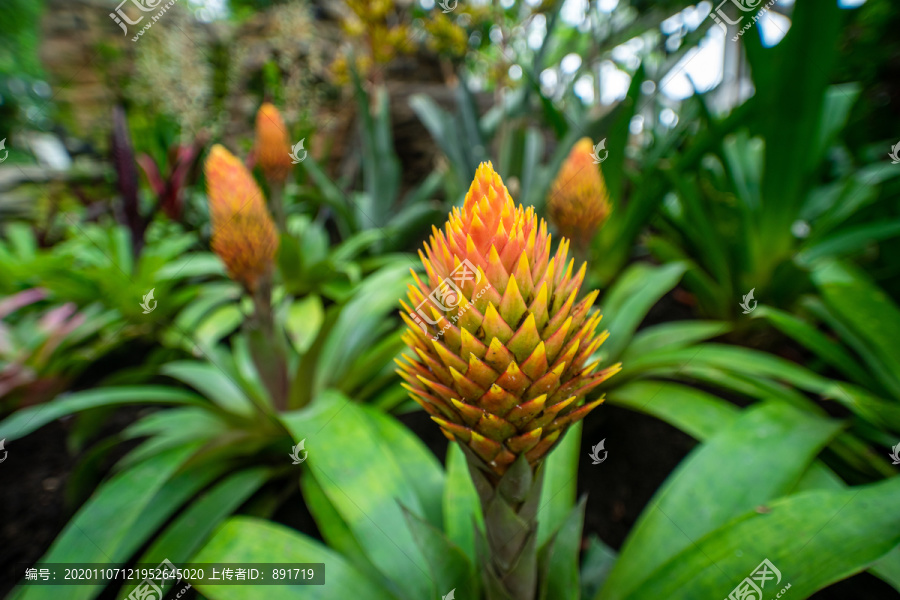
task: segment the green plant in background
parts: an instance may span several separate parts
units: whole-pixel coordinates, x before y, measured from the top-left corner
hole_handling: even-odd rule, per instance
[[[172,385],[109,386],[63,395],[42,406],[22,409],[0,424],[0,432],[11,442],[62,416],[132,404],[173,406],[169,410],[154,412],[90,451],[87,461],[94,461],[122,441],[148,438],[116,466],[116,473],[94,491],[47,553],[45,560],[149,560],[160,551],[171,560],[187,561],[213,527],[252,497],[251,514],[270,517],[292,494],[292,465],[284,459],[294,444],[280,417],[287,410],[305,406],[331,389],[386,410],[397,407],[406,396],[393,372],[393,360],[404,350],[401,335],[388,317],[408,282],[409,258],[382,256],[364,268],[353,261],[361,251],[382,237],[364,232],[329,251],[324,229],[300,215],[293,215],[280,235],[268,214],[263,193],[242,163],[221,146],[214,146],[207,161],[206,176],[212,224],[212,246],[219,258],[197,253],[169,259],[162,271],[177,279],[224,268],[234,281],[213,281],[169,304],[175,321],[159,335],[167,346],[204,357],[200,360],[180,360],[164,364],[157,373]],[[119,237],[110,237],[118,262],[105,262],[106,269],[117,269],[132,257],[123,228]],[[147,264],[157,259],[152,226],[139,261]],[[154,368],[119,374],[122,380],[145,382]],[[75,591],[71,597],[92,598],[103,585]],[[80,549],[85,538],[97,541],[89,557]],[[121,284],[121,278],[106,272],[103,281]],[[120,517],[112,528],[106,517],[112,510]],[[166,294],[158,294],[160,308],[170,301]],[[89,484],[79,472],[77,486],[87,488]],[[46,593],[23,589],[24,598]],[[85,225],[86,241],[95,232]],[[160,272],[147,269],[147,276],[160,276]],[[99,245],[96,260],[106,256]],[[32,275],[43,278],[50,268]],[[134,553],[149,542],[144,554]]]
[[[797,5],[788,37],[773,50],[745,35],[756,95],[723,119],[712,116],[702,95],[684,106],[677,129],[653,128],[643,149],[628,132],[647,80],[657,82],[711,25],[705,22],[660,56],[659,22],[688,4],[622,0],[614,16],[591,8],[585,32],[560,20],[561,5],[469,7],[425,23],[440,54],[490,77],[497,103],[482,117],[465,75],[455,87],[456,114],[419,95],[411,104],[447,159],[446,168],[404,195],[385,85],[364,86],[351,68],[362,146],[347,157],[336,183],[310,155],[290,186],[290,135],[275,106],[261,107],[252,157],[265,180],[257,184],[239,159],[218,146],[210,155],[206,194],[189,195],[190,165],[202,146],[174,145],[174,131],[153,113],[135,115],[156,138],[140,140],[162,166],[162,148],[171,148],[168,179],[145,157],[138,159],[165,217],[192,223],[196,234],[146,212],[130,148],[128,170],[117,161],[128,227],[89,217],[58,224],[63,241],[50,248],[24,224],[4,224],[0,241],[0,396],[6,408],[36,401],[0,422],[0,438],[12,442],[64,415],[91,422],[123,405],[149,406],[129,428],[92,446],[70,479],[77,496],[95,488],[41,560],[49,562],[326,562],[328,585],[301,588],[303,597],[417,600],[437,597],[625,600],[724,597],[766,558],[798,599],[865,569],[900,590],[900,522],[893,507],[900,489],[886,453],[900,432],[899,309],[884,278],[833,258],[856,258],[900,231],[887,200],[892,172],[884,163],[861,167],[839,150],[859,90],[829,85],[841,15],[834,6]],[[701,442],[655,494],[617,555],[595,537],[583,545],[584,502],[576,499],[582,418],[605,397],[609,403],[660,418]],[[574,94],[574,80],[592,74],[614,46],[639,36],[651,49],[633,74],[627,96],[606,114]],[[719,340],[746,341],[733,309],[752,286],[761,302],[752,318],[768,323],[815,355],[803,364]],[[376,63],[405,48],[406,8],[389,2],[355,6]],[[606,138],[603,227],[591,227],[597,206],[564,201],[574,153],[598,190],[587,149]],[[408,390],[452,441],[444,466],[389,413],[416,409]],[[98,384],[83,371],[130,339],[153,343],[142,368],[114,370]],[[653,307],[680,284],[695,294],[699,314],[715,318],[642,325]],[[552,248],[536,216],[545,206],[561,232],[581,235],[588,270],[562,264],[568,243]],[[430,197],[442,186],[457,219],[426,246],[425,275],[406,251],[445,210]],[[206,118],[209,94],[179,94],[184,105],[169,106],[187,139]],[[264,64],[265,85],[281,99],[280,77],[299,45],[282,22],[285,53]],[[299,490],[323,541],[280,524],[283,509],[298,501]],[[209,600],[256,600],[260,588],[193,582]],[[584,62],[552,94],[537,82],[573,50]],[[141,440],[97,487],[91,472],[116,447]],[[516,210],[496,173],[471,181],[487,156],[529,210]],[[547,27],[540,47],[512,43],[538,14]],[[597,288],[607,331],[594,338],[596,293],[575,304],[581,283]],[[396,300],[407,289],[411,265],[414,275],[406,332],[397,328]],[[86,599],[113,593],[102,585],[65,588],[66,597]],[[631,262],[644,248],[634,243],[652,221],[647,247],[664,263]],[[51,598],[59,587],[17,587],[12,598]],[[200,250],[209,204],[214,254]],[[266,587],[273,599],[294,598],[296,588]],[[79,421],[70,441],[77,447],[92,435]],[[840,421],[823,410],[836,401],[851,417]],[[522,78],[510,78],[511,50],[518,52]],[[812,67],[794,58],[812,47],[818,55]],[[486,51],[465,61],[464,11],[470,49]],[[394,373],[394,361],[403,354],[404,387]],[[190,89],[206,90],[205,78],[187,79]],[[152,289],[158,302],[149,314],[143,305]]]
[[[116,339],[109,335],[109,325],[117,321],[116,315],[95,303],[80,312],[72,302],[46,309],[42,312],[23,310],[46,299],[46,291],[35,287],[4,298],[0,303],[0,413],[6,414],[25,404],[39,404],[61,393],[90,364],[116,344]]]
[[[792,17],[792,26],[783,41],[773,48],[763,48],[756,36],[744,36],[756,94],[724,120],[712,117],[701,96],[698,101],[708,133],[671,160],[670,167],[662,170],[669,188],[659,224],[661,231],[647,242],[652,252],[663,260],[686,260],[690,266],[684,284],[695,294],[701,314],[734,321],[740,297],[755,288],[757,298],[773,306],[790,309],[800,294],[809,290],[808,266],[820,257],[857,255],[871,244],[900,234],[900,221],[894,215],[885,219],[888,198],[879,196],[878,185],[899,173],[884,162],[859,168],[846,158],[833,159],[829,151],[835,146],[860,91],[851,84],[829,86],[829,76],[837,55],[836,39],[844,14],[833,1],[820,8],[807,3],[798,4]],[[802,48],[822,47],[813,68],[801,68],[793,58]],[[702,157],[700,168],[689,167]]]
[[[99,335],[102,353],[93,355],[94,361],[130,341],[161,342],[172,349],[176,347],[165,340],[176,339],[167,324],[209,290],[221,285],[225,272],[213,254],[196,251],[185,256],[186,251],[197,245],[196,236],[185,233],[174,224],[154,223],[147,230],[147,243],[140,257],[133,258],[129,232],[126,227],[96,223],[77,223],[73,213],[69,222],[60,225],[62,241],[49,248],[40,248],[34,231],[24,223],[7,223],[0,239],[0,269],[5,275],[0,285],[0,293],[11,296],[33,288],[44,289],[49,302],[59,305],[72,305],[86,316],[90,315],[89,323],[102,325]],[[143,307],[143,299],[152,291],[155,301]]]
[[[20,129],[19,123],[27,113],[30,118],[45,117],[37,108],[43,108],[50,95],[50,88],[44,80],[44,71],[39,58],[39,42],[40,20],[44,7],[43,1],[14,0],[4,5],[5,17],[0,25],[0,95],[4,100],[0,105],[0,131],[4,132],[4,138],[13,131]],[[49,123],[49,119],[43,118],[32,125],[44,126]]]
[[[392,142],[389,100],[385,87],[376,86],[371,96],[363,89],[361,81],[354,75],[353,81],[362,142],[361,159],[363,187],[361,191],[345,193],[339,185],[330,179],[311,156],[303,161],[311,183],[318,192],[316,200],[330,210],[341,237],[346,240],[355,234],[366,232],[379,237],[374,243],[373,249],[382,254],[403,249],[418,238],[420,232],[436,221],[443,210],[439,204],[429,200],[440,185],[442,177],[437,173],[429,174],[420,185],[401,196],[400,182],[401,166]]]
[[[817,374],[805,367],[766,352],[710,340],[733,331],[728,322],[692,320],[661,323],[637,330],[650,308],[677,285],[686,271],[686,264],[672,263],[658,267],[639,263],[628,268],[602,298],[599,304],[609,321],[610,339],[594,357],[598,360],[623,362],[623,371],[600,388],[610,403],[653,415],[696,437],[703,430],[693,420],[697,406],[707,404],[719,394],[744,401],[779,401],[816,416],[828,415],[818,402],[836,402],[850,410],[867,416],[867,421],[853,423],[830,443],[824,458],[832,468],[852,481],[869,481],[892,476],[894,472],[883,453],[875,451],[867,443],[883,439],[872,435],[872,423],[882,427],[894,422],[894,407],[861,388]]]
[[[755,318],[762,318],[814,354],[820,363],[819,368],[835,371],[848,381],[840,386],[854,392],[854,400],[844,403],[859,422],[859,430],[872,444],[882,447],[891,447],[900,433],[900,387],[897,340],[900,333],[900,308],[859,269],[838,261],[823,261],[812,270],[812,280],[819,294],[802,297],[800,302],[805,318],[763,305]],[[826,331],[819,330],[824,324]]]
[[[101,445],[104,452],[117,443],[143,439],[140,445],[124,458],[75,515],[43,559],[68,563],[76,560],[152,562],[157,555],[186,563],[216,526],[252,498],[242,512],[268,518],[289,499],[296,488],[296,471],[287,457],[294,442],[265,380],[266,374],[258,369],[252,355],[251,332],[230,334],[228,344],[197,343],[203,360],[181,360],[165,364],[158,370],[165,383],[104,387],[63,395],[46,404],[21,410],[0,424],[0,436],[11,442],[62,416],[130,404],[171,406],[168,410],[152,412]],[[289,341],[288,363],[293,370],[290,404],[318,406],[323,396],[349,397],[384,410],[396,407],[406,395],[393,372],[394,360],[404,345],[388,318],[408,281],[407,265],[387,266],[362,282],[349,302],[324,309],[316,295],[297,300],[285,296],[274,304]],[[93,598],[101,588],[81,585],[69,598]],[[314,433],[324,423],[294,419],[292,425]],[[35,587],[22,592],[24,598],[40,598],[49,591]],[[118,516],[114,525],[107,518],[111,510]],[[86,552],[85,539],[95,540]],[[139,555],[134,554],[148,542],[148,548]],[[211,330],[208,324],[197,333]]]
[[[454,90],[457,102],[457,114],[452,114],[441,108],[427,96],[415,94],[409,103],[449,161],[446,185],[447,195],[457,202],[462,199],[479,163],[487,159],[491,145],[496,146],[497,169],[528,204],[542,208],[553,182],[575,143],[586,135],[596,137],[624,117],[621,110],[587,121],[581,127],[573,127],[565,133],[548,160],[544,158],[545,146],[540,129],[537,125],[521,118],[532,110],[531,95],[524,90],[513,95],[504,103],[494,107],[478,118],[473,93],[462,79]],[[565,115],[556,111],[556,118],[565,120]]]
[[[635,114],[644,72],[642,68],[635,73],[626,99],[608,113],[595,117],[576,110],[561,111],[535,86],[525,86],[510,94],[504,101],[478,117],[474,98],[463,77],[454,90],[457,101],[457,114],[450,114],[424,95],[415,95],[409,103],[449,161],[445,183],[446,195],[453,200],[462,198],[479,162],[486,159],[491,147],[496,147],[497,170],[525,202],[542,210],[555,192],[553,187],[575,145],[586,136],[598,143],[603,139],[609,152],[603,159],[609,210],[601,229],[589,238],[590,254],[603,258],[588,265],[587,281],[592,287],[607,286],[631,259],[635,241],[653,215],[659,202],[658,180],[653,174],[659,159],[655,157],[642,167],[652,174],[628,174],[636,180],[649,182],[626,194],[625,151],[629,134],[628,125]],[[544,137],[533,114],[541,115],[543,123],[551,126],[560,141],[546,158]],[[543,55],[538,52],[535,62]],[[534,70],[539,73],[537,61]]]

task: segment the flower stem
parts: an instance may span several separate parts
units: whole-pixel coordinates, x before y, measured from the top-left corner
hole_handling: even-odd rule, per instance
[[[537,536],[537,515],[543,478],[543,470],[540,464],[533,468],[522,455],[502,477],[498,477],[483,461],[462,445],[467,455],[470,474],[480,499],[485,525],[485,541],[482,545],[482,574],[486,600],[534,600],[537,596],[538,573],[536,540]]]
[[[284,204],[284,183],[280,181],[269,180],[269,200],[272,211],[278,230],[283,233],[286,229],[286,214]]]
[[[263,382],[269,392],[276,410],[282,411],[287,408],[289,382],[285,347],[283,338],[277,333],[271,301],[271,279],[265,276],[251,293],[254,309],[253,317],[248,322],[247,332],[253,360]]]

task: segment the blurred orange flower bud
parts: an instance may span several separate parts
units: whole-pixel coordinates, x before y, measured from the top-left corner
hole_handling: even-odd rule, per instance
[[[611,209],[608,191],[600,169],[594,158],[594,149],[590,138],[582,138],[575,145],[564,163],[551,187],[547,203],[548,215],[561,234],[582,244],[586,244],[609,215]]]
[[[291,146],[288,136],[288,132],[280,113],[278,109],[271,103],[264,103],[258,111],[256,119],[256,139],[255,146],[256,160],[268,181],[283,183],[291,172],[293,166],[291,158]]]
[[[212,248],[225,264],[230,276],[252,292],[256,289],[259,279],[268,274],[273,262],[278,246],[278,238],[275,226],[266,206],[263,194],[253,177],[241,161],[222,146],[217,144],[212,149],[205,163],[209,205],[212,225]]]

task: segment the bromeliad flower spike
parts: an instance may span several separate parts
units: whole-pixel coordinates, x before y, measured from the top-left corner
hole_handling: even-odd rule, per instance
[[[566,429],[601,403],[603,398],[584,404],[584,396],[622,368],[618,364],[595,373],[597,362],[587,362],[608,334],[594,335],[601,316],[588,313],[597,295],[596,290],[575,303],[585,274],[585,265],[574,273],[574,259],[567,262],[569,242],[563,237],[554,256],[545,220],[539,220],[532,208],[517,207],[491,163],[482,163],[478,169],[462,209],[454,209],[443,233],[435,229],[421,257],[427,273],[427,282],[416,277],[401,315],[408,326],[404,339],[417,356],[400,363],[400,372],[412,397],[433,417],[449,440],[458,441],[468,456],[469,467],[484,510],[489,555],[483,570],[488,598],[534,599],[536,587],[535,517],[540,489],[542,460],[561,438]]]
[[[215,145],[211,150],[205,166],[212,231],[212,247],[226,265],[229,275],[252,292],[271,269],[278,246],[278,239],[274,224],[265,205],[265,198],[252,176],[238,159],[220,145]]]
[[[550,189],[547,202],[548,217],[561,234],[568,237],[581,246],[587,245],[600,226],[605,222],[611,210],[608,190],[600,170],[594,159],[592,141],[588,138],[583,138],[576,143],[560,170]]]

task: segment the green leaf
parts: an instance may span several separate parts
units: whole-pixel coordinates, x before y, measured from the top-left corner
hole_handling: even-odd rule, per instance
[[[744,373],[757,378],[765,377],[786,382],[805,390],[823,394],[834,387],[834,382],[818,375],[797,364],[773,355],[740,347],[722,344],[707,343],[701,345],[672,351],[666,350],[660,351],[637,358],[623,365],[623,374],[631,375],[652,367],[667,366],[677,367],[678,370],[686,370],[689,366],[714,367],[730,373]]]
[[[321,198],[335,213],[337,225],[340,230],[342,239],[346,239],[359,226],[352,211],[350,202],[339,186],[332,181],[311,155],[304,160],[304,169],[309,175],[321,194]]]
[[[451,115],[441,108],[430,98],[422,94],[415,94],[409,99],[409,104],[438,146],[448,158],[457,177],[460,185],[468,185],[474,175],[477,164],[476,159],[471,155],[472,150],[464,139],[455,120]]]
[[[839,48],[832,41],[839,36],[843,13],[836,3],[828,2],[822,4],[798,3],[792,15],[792,23],[783,41],[773,48],[762,49],[757,36],[743,36],[762,113],[766,117],[759,120],[766,144],[765,176],[761,195],[765,203],[761,226],[762,239],[761,248],[767,251],[768,260],[775,264],[783,260],[793,241],[787,233],[804,197],[803,186],[822,151],[814,145],[825,138],[820,136],[822,117],[830,75]],[[819,48],[814,63],[798,60],[810,48]]]
[[[226,277],[226,271],[220,258],[215,254],[208,252],[192,252],[188,255],[177,258],[167,263],[157,271],[154,276],[156,280],[165,281],[207,276],[215,276]]]
[[[896,397],[900,397],[900,324],[900,310],[883,291],[867,279],[859,270],[837,262],[830,262],[813,271],[813,279],[820,291],[826,304],[840,320],[847,324],[860,337],[861,345],[855,348],[874,369],[887,375],[885,382]]]
[[[473,563],[459,547],[452,543],[443,532],[408,511],[404,511],[407,522],[422,553],[430,568],[432,585],[432,593],[429,597],[445,596],[452,590],[462,598],[479,598],[479,578]]]
[[[390,415],[365,407],[364,411],[373,424],[377,428],[379,441],[392,451],[394,458],[401,470],[406,475],[415,491],[423,509],[422,517],[432,524],[439,527],[443,523],[442,510],[443,489],[445,482],[444,472],[436,456],[406,427]]]
[[[726,318],[731,310],[730,305],[727,311],[722,308],[721,298],[731,292],[726,292],[722,284],[714,279],[700,266],[689,258],[687,253],[668,239],[661,236],[650,236],[646,241],[647,246],[651,253],[662,261],[668,262],[677,261],[686,265],[687,269],[683,277],[684,284],[696,297],[698,308],[704,314],[716,315],[720,318]]]
[[[300,478],[300,484],[304,499],[316,522],[317,527],[328,547],[338,552],[363,573],[375,580],[380,580],[384,578],[369,560],[346,523],[328,499],[312,472],[305,469]]]
[[[475,562],[475,533],[484,531],[483,518],[479,498],[469,473],[465,456],[457,444],[452,443],[448,446],[446,483],[443,494],[444,530],[451,541],[463,550],[470,561]]]
[[[734,405],[706,392],[677,383],[658,381],[633,381],[608,392],[607,399],[611,404],[652,415],[672,425],[699,440],[704,440],[731,423],[739,416],[740,410]]]
[[[168,484],[178,468],[198,449],[199,444],[178,447],[157,455],[134,467],[115,475],[98,489],[69,522],[40,561],[54,563],[118,563],[126,561],[148,535],[147,525],[156,525],[160,515],[149,514],[168,503],[160,503],[156,495]],[[56,599],[61,596],[73,600],[93,598],[103,585],[81,586],[30,586],[25,588],[20,597],[25,600]],[[145,528],[143,537],[136,529]]]
[[[394,322],[387,316],[396,311],[399,304],[398,300],[406,291],[409,278],[409,265],[393,264],[383,268],[367,278],[359,287],[353,298],[343,307],[319,354],[314,381],[314,395],[333,385],[339,385],[344,377],[355,369],[355,360],[386,334],[396,328]]]
[[[184,407],[157,411],[141,419],[127,428],[123,434],[126,439],[149,436],[150,438],[123,458],[116,466],[120,469],[129,468],[133,465],[165,450],[191,442],[206,442],[214,438],[228,433],[230,426],[215,413],[206,408],[192,407]]]
[[[695,343],[723,335],[730,330],[728,324],[717,321],[708,321],[693,320],[664,323],[643,329],[634,336],[622,355],[623,362],[645,355],[658,350],[670,350],[688,347]]]
[[[599,592],[606,580],[618,557],[616,552],[609,547],[593,533],[588,539],[581,570],[581,594],[583,598],[592,598]]]
[[[167,559],[176,565],[189,562],[194,554],[204,545],[218,525],[235,511],[269,479],[271,472],[265,468],[259,467],[240,471],[226,478],[193,500],[188,508],[174,520],[143,554],[137,562],[158,564]],[[126,585],[119,597],[124,599],[130,589]]]
[[[126,387],[104,388],[79,392],[63,396],[44,404],[26,408],[18,411],[0,423],[0,439],[14,440],[23,437],[60,417],[99,407],[132,404],[163,404],[207,406],[203,399],[192,392],[159,386],[143,386],[139,387]]]
[[[229,304],[219,307],[203,318],[193,329],[193,341],[202,348],[209,348],[213,347],[229,334],[237,330],[246,317],[238,305],[234,304]]]
[[[859,252],[879,241],[892,238],[900,235],[900,220],[896,219],[885,222],[866,223],[859,225],[845,228],[816,242],[805,247],[796,257],[797,262],[804,265],[811,265],[818,260],[828,257],[839,257]]]
[[[539,562],[541,566],[540,600],[553,600],[564,597],[568,600],[579,600],[580,594],[578,557],[580,553],[586,496],[570,512],[557,532],[539,552]]]
[[[880,558],[870,570],[870,572],[883,580],[893,586],[896,590],[900,591],[900,545]]]
[[[215,365],[193,361],[177,361],[165,365],[161,368],[160,372],[193,387],[202,393],[212,402],[229,412],[244,416],[251,416],[255,411],[254,405],[241,388],[236,384],[232,378]]]
[[[782,403],[772,403],[750,407],[734,422],[691,453],[661,487],[642,514],[622,548],[619,559],[599,597],[603,600],[627,598],[657,569],[697,540],[736,517],[791,490],[818,452],[840,429],[840,423],[808,414]]]
[[[265,593],[266,600],[333,600],[337,598],[360,600],[397,600],[378,583],[366,577],[348,563],[340,556],[318,542],[284,526],[253,518],[237,517],[231,519],[218,529],[211,539],[192,560],[197,563],[221,562],[242,563],[326,563],[325,585],[285,586],[266,586]],[[196,587],[204,597],[214,600],[259,600],[260,590],[258,586],[218,585],[208,582],[194,582]]]
[[[570,516],[575,505],[577,490],[577,479],[582,428],[582,422],[578,422],[567,430],[563,438],[545,460],[543,466],[544,472],[540,506],[537,515],[538,524],[537,547],[541,548],[555,533]]]
[[[827,151],[834,143],[837,136],[846,125],[851,110],[859,96],[861,89],[859,83],[849,83],[840,85],[832,85],[826,90],[816,146],[819,155],[813,157],[813,165],[824,159]]]
[[[272,401],[256,367],[250,349],[250,345],[245,335],[239,333],[230,340],[232,348],[232,354],[234,365],[234,374],[239,381],[242,389],[255,400],[258,406],[272,407]]]
[[[685,271],[685,265],[681,263],[671,263],[657,267],[638,262],[626,270],[604,297],[601,304],[604,315],[604,323],[608,322],[609,338],[600,349],[610,360],[615,360],[630,341],[632,336],[652,306],[676,285]]]
[[[857,383],[864,385],[870,383],[870,378],[857,360],[840,345],[817,329],[791,314],[768,306],[760,306],[754,314],[754,318],[764,318],[783,333],[789,336],[815,354],[824,361],[845,374],[849,378]]]
[[[774,593],[790,583],[789,597],[806,598],[815,592],[861,571],[893,549],[900,541],[900,513],[895,508],[900,489],[900,478],[894,477],[878,483],[839,491],[808,492],[770,502],[765,513],[749,512],[696,541],[655,572],[652,577],[626,597],[630,599],[661,598],[676,600],[691,600],[726,596],[766,558],[782,573],[782,581],[771,588]]]
[[[324,310],[320,296],[312,294],[302,299],[291,303],[284,325],[291,343],[297,352],[301,354],[307,351],[312,344],[324,321]]]
[[[305,464],[310,468],[325,494],[352,532],[372,563],[410,600],[427,596],[431,587],[428,568],[417,546],[401,509],[401,504],[417,516],[428,516],[426,509],[440,493],[440,487],[422,497],[422,485],[436,480],[429,472],[434,467],[441,473],[435,459],[416,437],[401,427],[388,425],[386,416],[366,407],[358,405],[338,393],[327,392],[314,400],[308,409],[285,414],[280,418],[296,440],[305,439],[309,457]],[[391,439],[394,447],[385,443],[384,439]]]

